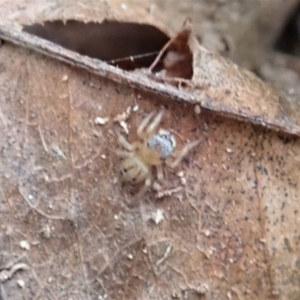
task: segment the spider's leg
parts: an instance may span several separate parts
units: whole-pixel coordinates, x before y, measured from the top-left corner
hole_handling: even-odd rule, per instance
[[[150,136],[155,132],[161,121],[163,116],[164,112],[165,111],[161,110],[149,125],[147,129],[146,130],[147,135]]]
[[[115,150],[115,154],[123,158],[126,158],[134,156],[134,153],[121,150],[117,149],[119,150]]]
[[[124,136],[118,133],[117,135],[118,139],[118,140],[123,147],[129,151],[133,152],[133,151],[137,149],[137,143],[132,143],[134,144],[129,143]]]
[[[150,172],[146,180],[145,181],[145,185],[148,189],[151,185],[152,183],[152,175]]]
[[[149,176],[149,172],[151,172],[150,168],[147,168],[147,171],[138,169],[138,171],[135,177],[134,183],[138,183],[145,182],[145,180],[148,180]]]
[[[145,181],[144,185],[134,197],[134,199],[137,199],[143,196],[147,191],[152,184],[152,175],[151,170],[150,170],[148,175]]]
[[[154,116],[155,112],[156,111],[153,111],[144,119],[143,120],[139,126],[137,130],[137,133],[140,138],[143,138],[144,136],[144,134],[143,133],[145,128],[148,124],[153,116]]]
[[[163,181],[164,179],[164,174],[162,165],[158,165],[156,166],[157,172],[157,177],[159,181]]]
[[[199,144],[202,140],[202,138],[195,141],[191,142],[187,144],[179,151],[175,151],[173,154],[173,156],[176,158],[174,159],[176,160],[172,161],[169,159],[166,160],[166,163],[169,167],[174,168],[178,166],[178,165],[187,153]]]

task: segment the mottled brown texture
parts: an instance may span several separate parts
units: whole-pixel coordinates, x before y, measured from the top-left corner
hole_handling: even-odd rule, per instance
[[[296,134],[300,134],[300,122],[299,118],[292,118],[290,111],[284,109],[284,104],[287,98],[276,87],[266,83],[252,73],[239,67],[232,62],[196,44],[193,46],[194,60],[194,74],[193,78],[195,98],[203,107],[242,119],[247,119],[256,124],[257,123],[277,129],[281,129],[285,128],[285,131]]]
[[[113,68],[101,69],[102,77],[6,42],[0,50],[0,274],[12,264],[25,263],[30,269],[19,270],[8,280],[0,282],[0,296],[4,299],[186,299],[196,300],[235,299],[299,299],[299,242],[300,238],[299,193],[299,136],[272,131],[264,127],[223,117],[220,111],[213,112],[203,108],[199,116],[194,110],[200,87],[175,88],[143,78],[139,72],[127,74]],[[166,110],[163,127],[179,133],[178,140],[179,146],[187,142],[202,137],[204,141],[184,159],[177,171],[183,170],[186,184],[181,191],[159,200],[151,191],[138,201],[132,203],[132,197],[126,188],[122,188],[118,178],[119,160],[113,152],[118,146],[114,130],[113,118],[135,104],[140,108],[127,119],[130,131],[128,138],[131,142],[136,139],[136,128],[145,115],[154,109],[159,111],[163,105]],[[43,20],[43,13],[54,18],[61,14],[69,17],[77,11],[58,1],[33,2],[26,9],[26,16],[37,22]],[[84,1],[78,6],[92,21],[105,5],[101,2]],[[12,2],[2,1],[1,17],[5,7],[12,7],[17,23],[25,20],[20,8]],[[269,113],[271,119],[278,119],[277,106],[269,112],[259,110],[248,93],[243,99],[251,99],[252,110],[262,115]],[[165,168],[168,183],[175,187],[180,186],[180,178],[172,170]],[[203,86],[217,104],[224,86],[215,84],[216,90]],[[157,87],[157,95],[137,87],[142,82]],[[232,67],[217,57],[215,68],[206,71],[210,77],[219,66]],[[104,78],[104,72],[113,72],[123,84]],[[240,91],[240,86],[235,84],[236,77],[232,74],[225,83]],[[109,122],[103,126],[95,124],[95,117],[109,117]],[[159,95],[160,88],[171,91],[168,98]],[[189,95],[195,91],[196,99],[188,101],[180,95]],[[20,248],[20,242],[26,240],[30,246],[29,250]],[[246,104],[237,101],[232,107],[237,110]],[[142,78],[134,88],[129,86],[138,76]],[[24,289],[18,286],[17,280],[24,280]],[[158,212],[164,218],[157,221]],[[113,6],[107,10],[110,16]]]

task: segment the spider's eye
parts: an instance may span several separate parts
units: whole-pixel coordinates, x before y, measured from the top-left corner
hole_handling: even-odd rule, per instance
[[[128,172],[129,171],[125,168],[120,170],[120,175],[123,176],[124,174]]]
[[[127,170],[129,169],[123,168],[125,169],[121,169],[120,172],[119,170],[120,176],[122,176],[129,171]]]

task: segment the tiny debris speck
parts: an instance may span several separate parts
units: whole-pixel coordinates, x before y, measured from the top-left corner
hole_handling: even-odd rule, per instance
[[[106,117],[104,118],[100,117],[96,117],[94,122],[95,122],[96,125],[105,125],[109,120],[110,119]]]
[[[182,178],[184,176],[184,172],[182,171],[181,171],[177,173],[178,177]]]
[[[125,10],[127,9],[127,5],[125,3],[121,3],[121,7],[124,11]]]
[[[163,221],[164,219],[164,214],[163,210],[159,209],[157,209],[156,212],[154,212],[151,219],[153,220],[156,225],[157,225]]]
[[[130,116],[132,109],[131,105],[130,107],[129,105],[126,110],[126,114],[129,116]]]
[[[21,248],[27,250],[31,249],[30,248],[30,244],[25,240],[23,240],[19,243]]]
[[[124,112],[120,114],[119,114],[114,118],[114,122],[119,122],[127,120],[129,116],[129,114],[125,112]]]
[[[55,156],[61,157],[65,159],[66,159],[66,156],[59,146],[54,144],[54,145],[51,146],[52,151],[53,151]]]
[[[181,178],[180,179],[181,184],[185,186],[187,182],[186,178],[183,177]]]
[[[197,115],[201,113],[201,109],[199,105],[195,105],[195,106],[194,110]]]
[[[62,78],[62,81],[65,82],[68,80],[68,75],[64,75]]]
[[[120,121],[119,123],[122,128],[126,134],[127,136],[129,133],[129,129],[127,123],[124,121]]]
[[[133,259],[133,255],[132,254],[128,254],[127,257],[130,261],[131,260]]]
[[[20,288],[24,288],[25,286],[25,282],[23,280],[19,279],[17,282],[17,283]]]

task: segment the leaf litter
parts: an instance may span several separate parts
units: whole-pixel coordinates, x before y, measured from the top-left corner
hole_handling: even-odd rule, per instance
[[[284,299],[296,299],[299,295],[298,257],[299,221],[298,186],[299,163],[296,159],[299,147],[299,132],[298,125],[292,122],[280,106],[280,93],[232,63],[196,44],[189,29],[185,27],[171,39],[161,58],[166,58],[164,75],[141,71],[127,72],[86,57],[82,57],[51,43],[31,36],[13,26],[8,27],[4,17],[0,27],[0,34],[3,39],[25,46],[55,58],[51,59],[6,43],[1,47],[2,55],[0,63],[5,66],[5,72],[0,74],[1,92],[10,101],[3,101],[1,107],[2,124],[1,131],[2,169],[1,186],[5,201],[2,205],[6,212],[1,218],[1,228],[12,226],[16,231],[3,231],[0,237],[4,248],[9,246],[14,256],[22,250],[18,244],[20,231],[24,240],[36,240],[45,224],[54,229],[48,239],[41,241],[43,247],[32,246],[28,252],[30,267],[44,277],[56,278],[58,285],[49,280],[43,280],[43,289],[35,276],[28,281],[31,287],[37,286],[37,293],[63,299],[69,294],[76,293],[82,298],[104,297],[110,299],[152,299],[158,299],[173,295],[210,298],[271,299],[275,294]],[[117,162],[113,152],[116,147],[116,140],[110,123],[99,126],[97,138],[92,133],[95,128],[99,102],[106,117],[111,119],[137,106],[138,110],[122,121],[128,123],[128,138],[134,140],[134,129],[146,113],[162,106],[168,111],[164,126],[179,132],[184,139],[192,140],[197,136],[206,136],[197,151],[193,151],[183,163],[180,172],[167,174],[167,180],[178,185],[181,199],[177,201],[167,190],[161,199],[150,193],[134,205],[128,206],[126,201],[131,197],[116,179]],[[187,64],[185,51],[192,51],[193,78],[186,78],[178,71],[180,64]],[[54,156],[45,150],[44,144],[59,145],[64,157]],[[155,222],[149,222],[148,206],[155,212],[163,211],[164,220],[158,215]],[[11,276],[1,287],[8,290],[13,281]],[[11,289],[13,300],[21,297],[20,291]],[[54,60],[61,60],[79,68],[75,69]],[[26,295],[28,284],[25,280],[22,296]],[[7,251],[2,253],[8,260],[12,255]],[[66,102],[59,98],[61,94],[67,95]],[[30,194],[36,195],[31,201],[25,197]],[[179,186],[182,178],[186,180],[184,186]],[[18,84],[16,89],[16,70],[18,70]],[[64,74],[68,74],[68,80],[62,81]],[[119,85],[107,79],[127,84]],[[266,126],[279,131],[270,131]],[[49,200],[53,206],[49,211]],[[54,274],[62,274],[62,279]]]

